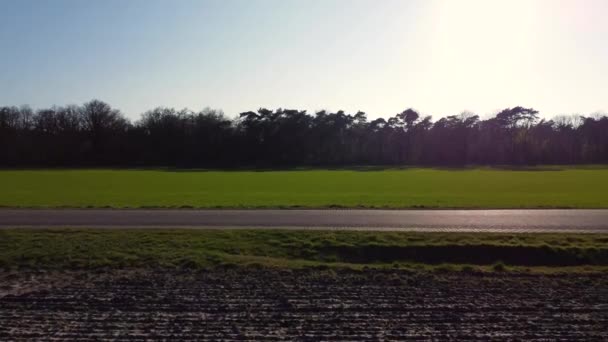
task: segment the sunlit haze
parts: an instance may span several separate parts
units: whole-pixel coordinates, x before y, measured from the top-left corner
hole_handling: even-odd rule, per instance
[[[106,101],[134,120],[142,112],[157,106],[186,107],[197,110],[207,106],[222,109],[230,116],[259,107],[364,111],[372,118],[389,116],[409,107],[436,118],[469,110],[487,117],[502,108],[519,105],[537,108],[544,117],[562,114],[589,114],[608,109],[608,0],[525,0],[491,1],[487,0],[351,1],[308,0],[300,1],[266,0],[170,1],[146,0],[62,1],[0,0],[0,105],[28,104],[35,108],[54,105],[79,104],[94,98]]]

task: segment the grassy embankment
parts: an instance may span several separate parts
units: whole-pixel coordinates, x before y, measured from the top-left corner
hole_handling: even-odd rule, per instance
[[[608,208],[608,167],[597,166],[573,168],[545,167],[517,171],[485,168],[448,170],[421,168],[374,170],[370,169],[354,170],[246,171],[102,170],[0,170],[0,207],[121,207],[245,208],[302,207],[311,208],[340,207],[398,208]]]
[[[417,270],[440,269],[541,271],[539,272],[569,271],[573,272],[608,271],[608,235],[582,234],[502,234],[363,232],[261,230],[102,230],[52,229],[29,230],[25,229],[0,230],[0,269],[95,269],[107,267],[116,268],[154,268],[159,267],[196,269],[220,266],[255,266],[289,268],[310,267],[396,267]]]

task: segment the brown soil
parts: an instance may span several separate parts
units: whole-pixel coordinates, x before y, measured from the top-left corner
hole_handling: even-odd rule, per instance
[[[608,340],[608,275],[565,275],[555,276],[496,274],[415,274],[397,270],[338,271],[229,269],[191,273],[162,270],[151,271],[63,272],[0,273],[0,340],[93,340],[106,339],[135,341],[142,340],[353,340],[446,339],[527,339]]]

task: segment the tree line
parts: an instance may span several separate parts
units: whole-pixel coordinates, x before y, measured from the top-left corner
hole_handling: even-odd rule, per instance
[[[236,119],[228,119],[220,110],[206,109],[199,112],[160,107],[146,112],[135,122],[131,122],[118,110],[99,100],[93,100],[84,104],[33,110],[28,107],[0,107],[0,167],[158,166],[179,167],[263,167],[317,165],[332,166],[361,165],[434,165],[457,166],[474,164],[497,165],[608,163],[608,117],[604,115],[586,116],[559,116],[550,120],[540,119],[536,110],[522,107],[506,108],[491,118],[483,120],[477,115],[467,112],[433,121],[430,116],[422,116],[414,109],[407,109],[387,119],[380,118],[369,121],[365,112],[354,113],[319,111],[311,115],[304,110],[263,108],[242,113]]]

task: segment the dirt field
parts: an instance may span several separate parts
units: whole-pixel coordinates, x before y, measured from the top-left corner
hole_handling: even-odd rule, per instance
[[[0,340],[88,340],[109,339],[133,341],[151,339],[230,340],[338,340],[455,339],[473,338],[484,339],[535,339],[608,340],[608,275],[593,275],[543,276],[539,275],[439,273],[411,273],[397,270],[379,271],[259,270],[238,268],[198,272],[162,271],[132,271],[37,273],[0,273]]]

